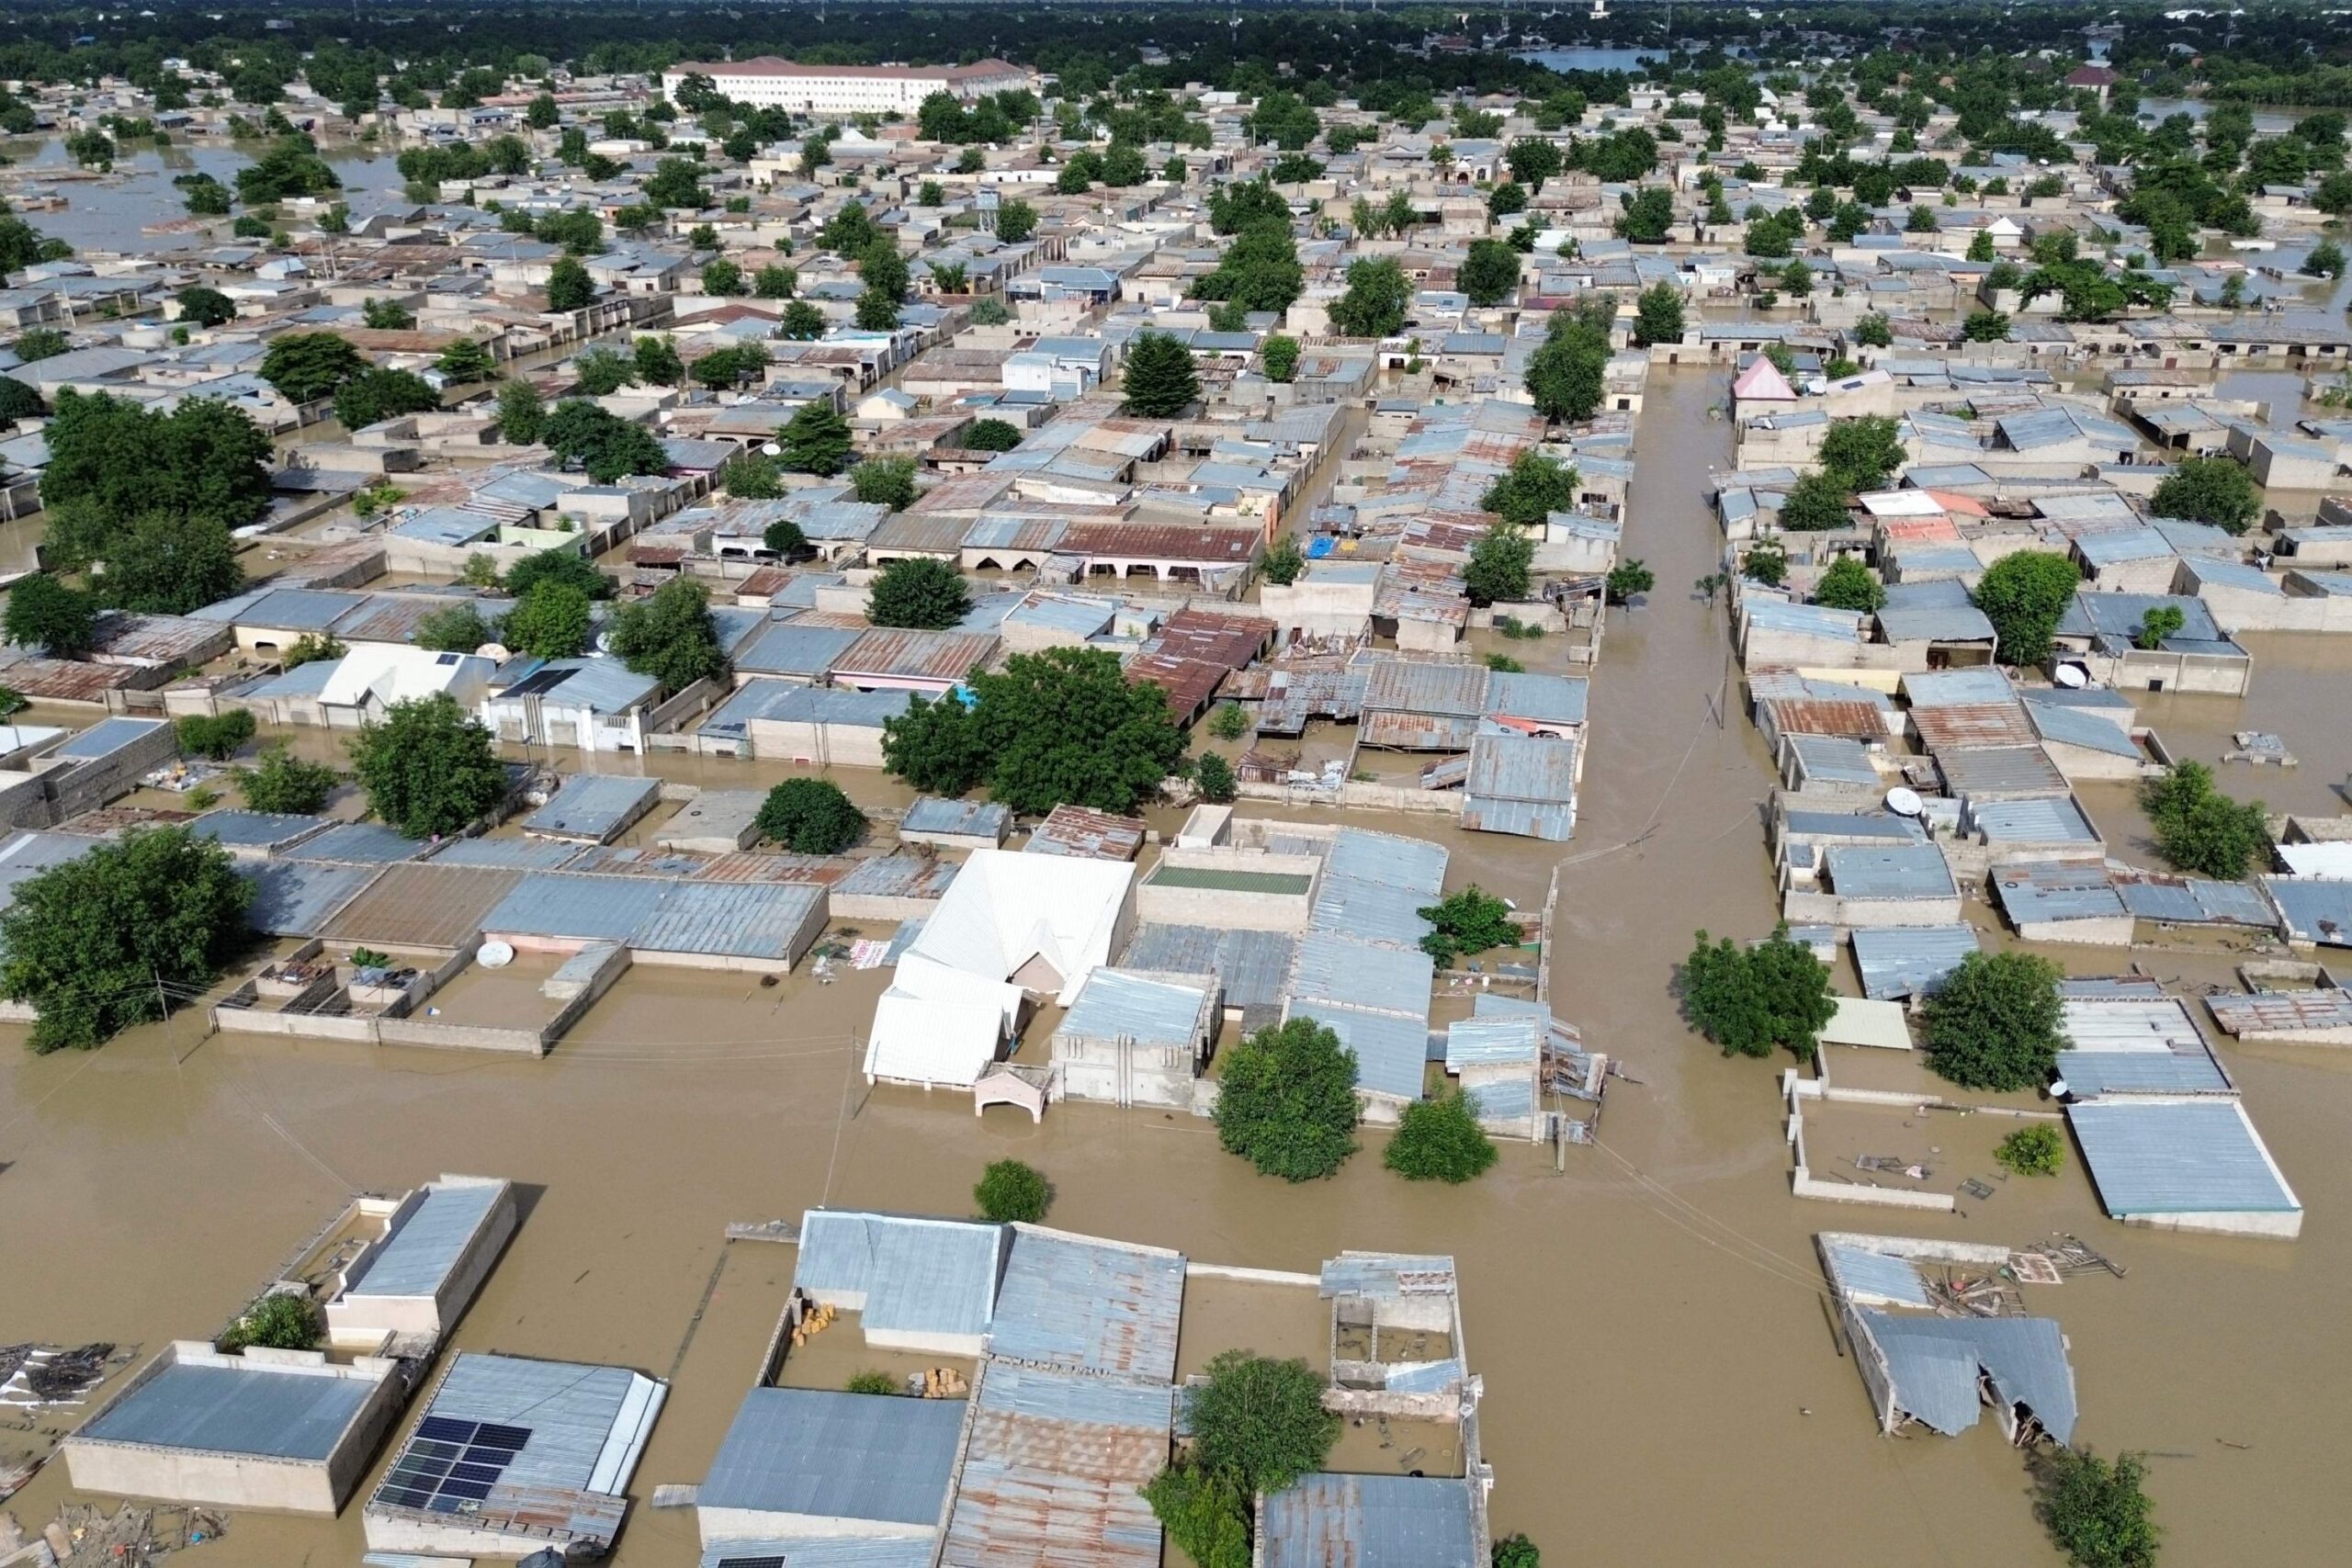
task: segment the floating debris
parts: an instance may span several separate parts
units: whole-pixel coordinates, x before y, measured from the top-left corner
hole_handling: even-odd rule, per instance
[[[2273,733],[2257,731],[2233,731],[2234,749],[2222,753],[2222,762],[2242,761],[2256,765],[2298,766],[2298,760],[2286,750],[2282,738]]]

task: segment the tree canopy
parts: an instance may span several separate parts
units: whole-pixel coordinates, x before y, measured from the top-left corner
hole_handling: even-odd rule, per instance
[[[648,599],[624,606],[614,618],[609,648],[633,671],[656,678],[668,692],[677,693],[699,679],[721,677],[729,667],[708,604],[708,586],[698,581],[679,577],[664,583]]]
[[[1123,405],[1127,413],[1166,419],[1182,413],[1200,398],[1197,370],[1189,349],[1170,333],[1147,332],[1138,334],[1130,347],[1122,375]]]
[[[1496,479],[1483,494],[1479,505],[1517,527],[1541,526],[1550,513],[1574,510],[1577,470],[1543,449],[1531,447],[1519,453],[1505,474]]]
[[[1465,585],[1473,603],[1481,605],[1524,600],[1528,595],[1534,543],[1522,530],[1506,523],[1497,523],[1473,545],[1464,568]]]
[[[1497,947],[1517,945],[1521,940],[1520,930],[1510,918],[1510,907],[1502,900],[1473,885],[1443,898],[1440,903],[1419,908],[1416,912],[1434,928],[1422,937],[1419,946],[1442,967],[1448,966],[1464,955],[1479,953]]]
[[[1808,947],[1790,940],[1783,927],[1763,942],[1742,947],[1727,938],[1713,943],[1701,930],[1678,976],[1684,1012],[1689,1021],[1729,1055],[1769,1056],[1775,1048],[1787,1048],[1801,1060],[1810,1060],[1818,1046],[1818,1033],[1837,1010],[1826,968]]]
[[[960,572],[945,561],[924,558],[903,558],[888,563],[870,585],[866,617],[876,626],[939,630],[956,626],[971,608],[967,586]]]
[[[1228,1349],[1210,1359],[1204,1382],[1188,1389],[1185,1395],[1195,1461],[1209,1472],[1229,1478],[1246,1494],[1279,1494],[1322,1467],[1340,1432],[1340,1417],[1322,1408],[1323,1375],[1303,1359],[1277,1359]]]
[[[1826,606],[1864,613],[1876,612],[1885,602],[1885,589],[1876,575],[1857,557],[1842,554],[1823,574],[1815,586],[1815,602]]]
[[[329,331],[283,334],[272,341],[258,372],[279,394],[294,403],[309,403],[332,396],[345,381],[370,367],[362,354],[341,335]]]
[[[763,838],[797,853],[821,855],[838,854],[857,841],[865,829],[865,818],[839,785],[827,779],[793,777],[771,788],[754,820]]]
[[[251,939],[243,919],[254,886],[233,872],[229,856],[218,844],[178,827],[132,830],[119,841],[97,841],[86,852],[21,882],[0,919],[0,995],[39,1010],[28,1042],[35,1053],[93,1048],[129,1025],[160,1018],[166,997],[188,998],[210,986],[222,964]]]
[[[35,572],[21,579],[9,589],[5,617],[5,633],[8,642],[43,650],[52,658],[75,659],[88,652],[95,639],[97,607],[94,596],[70,587],[50,573]]]
[[[2180,457],[2174,472],[2155,488],[2149,507],[2155,515],[2211,524],[2234,535],[2244,534],[2261,511],[2262,491],[2245,466],[2225,456],[2201,457],[2190,455]]]
[[[2028,667],[2041,664],[2051,656],[2052,631],[2080,587],[2081,576],[2072,558],[2053,552],[2028,550],[2007,555],[1986,569],[1974,593],[1974,603],[1995,627],[1999,656],[2007,662]]]
[[[505,797],[508,787],[505,767],[496,754],[491,734],[445,694],[392,704],[381,723],[368,726],[348,743],[357,778],[377,817],[412,840],[456,834],[481,818]]]
[[[547,419],[540,437],[562,463],[580,465],[597,484],[611,484],[628,476],[658,474],[669,465],[662,442],[645,426],[619,417],[583,398],[560,402]]]
[[[507,592],[517,599],[526,597],[545,582],[557,581],[570,583],[592,599],[608,599],[616,593],[613,580],[573,549],[559,547],[524,556],[506,570],[503,582]]]
[[[1670,283],[1659,282],[1643,292],[1638,300],[1634,335],[1636,344],[1645,346],[1680,342],[1685,330],[1685,310],[1680,291]]]
[[[1329,1027],[1303,1015],[1261,1030],[1226,1052],[1215,1118],[1223,1148],[1250,1161],[1261,1173],[1298,1183],[1334,1175],[1357,1147],[1356,1057]]]
[[[1411,283],[1396,261],[1388,257],[1366,257],[1354,260],[1347,269],[1345,291],[1329,306],[1329,316],[1334,333],[1346,337],[1378,338],[1391,335],[1401,330],[1412,292]]]
[[[85,395],[67,388],[61,391],[45,434],[50,457],[40,487],[51,522],[44,547],[52,564],[71,569],[107,558],[144,519],[160,518],[233,529],[256,520],[269,504],[271,442],[242,411],[216,399],[193,397],[165,414],[106,394]]]
[[[1035,1224],[1043,1219],[1052,1200],[1052,1189],[1046,1176],[1020,1160],[1005,1159],[989,1163],[974,1190],[974,1200],[984,1219],[1000,1224],[1018,1222]]]
[[[1497,1147],[1479,1124],[1466,1097],[1457,1089],[1433,1099],[1406,1105],[1397,1129],[1391,1136],[1383,1158],[1387,1168],[1409,1180],[1439,1180],[1451,1184],[1463,1184],[1484,1173],[1498,1157]]]
[[[2240,880],[2251,871],[2267,869],[2273,841],[2265,806],[2259,801],[2240,803],[2218,789],[2211,769],[2202,762],[2182,761],[2162,775],[2143,781],[2140,790],[2141,804],[2154,828],[2159,852],[2178,870],[2222,880]]]
[[[1964,1087],[2005,1092],[2036,1089],[2045,1083],[2064,1042],[2058,965],[2040,954],[2013,950],[1996,953],[1970,953],[1927,1003],[1924,1043],[1928,1066],[1940,1076]]]
[[[846,422],[830,403],[820,400],[803,404],[779,434],[777,439],[782,450],[776,461],[789,470],[826,477],[835,474],[849,465],[853,440]]]

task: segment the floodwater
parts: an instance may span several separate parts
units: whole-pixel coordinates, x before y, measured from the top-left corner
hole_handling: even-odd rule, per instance
[[[148,227],[187,218],[183,193],[170,182],[177,175],[207,172],[233,189],[236,172],[253,163],[268,143],[209,139],[158,147],[146,142],[118,156],[112,175],[99,175],[80,168],[65,152],[62,139],[0,139],[0,153],[12,161],[0,178],[10,189],[51,189],[67,199],[65,209],[27,213],[28,220],[43,232],[66,241],[80,250],[145,254],[199,249],[228,232],[225,220],[209,228],[161,234],[142,232]],[[392,152],[344,141],[322,145],[321,153],[344,182],[339,198],[364,210],[403,188]]]
[[[751,977],[636,969],[544,1061],[212,1036],[191,1016],[128,1032],[94,1055],[36,1058],[0,1040],[0,1339],[160,1345],[219,1325],[356,1188],[401,1190],[446,1171],[506,1175],[527,1190],[520,1232],[453,1338],[457,1347],[628,1365],[673,1381],[616,1561],[624,1568],[671,1568],[695,1561],[692,1516],[642,1506],[655,1484],[700,1480],[758,1363],[791,1278],[788,1248],[722,1240],[727,1222],[791,1216],[818,1202],[961,1214],[983,1164],[1014,1155],[1050,1176],[1056,1224],[1266,1269],[1307,1270],[1345,1247],[1452,1252],[1464,1274],[1464,1353],[1485,1379],[1484,1433],[1498,1532],[1523,1530],[1556,1558],[1606,1563],[2051,1563],[2018,1458],[1987,1427],[1961,1439],[1884,1439],[1827,1327],[1811,1233],[1846,1227],[2021,1243],[2075,1231],[2130,1269],[2030,1294],[2071,1337],[2089,1445],[2149,1450],[2170,1564],[2338,1562],[2352,1507],[2336,1472],[2352,1445],[2352,1412],[2324,1392],[2346,1348],[2352,1058],[2284,1048],[2223,1049],[2254,1116],[2310,1213],[2296,1244],[2160,1236],[2104,1221],[2078,1168],[1917,1220],[1791,1199],[1772,1064],[1724,1060],[1679,1023],[1668,983],[1696,927],[1747,937],[1772,920],[1763,748],[1731,702],[1723,611],[1686,592],[1716,560],[1705,470],[1730,465],[1721,372],[1657,372],[1640,427],[1628,547],[1657,573],[1659,592],[1612,619],[1592,695],[1592,754],[1560,888],[1553,1005],[1640,1080],[1613,1089],[1598,1147],[1568,1150],[1566,1173],[1522,1146],[1466,1190],[1410,1187],[1379,1168],[1379,1132],[1333,1181],[1286,1189],[1220,1153],[1209,1125],[1190,1117],[1063,1104],[1037,1125],[1007,1110],[977,1119],[959,1095],[864,1087],[854,1055],[881,972],[760,987]],[[2332,674],[2266,647],[2256,701],[2307,760],[2282,785],[2312,807],[2344,758],[2324,756]],[[1204,1286],[1185,1318],[1185,1366],[1232,1345],[1317,1354],[1319,1318],[1226,1284]],[[188,1562],[345,1565],[362,1550],[358,1507],[334,1523],[234,1514],[226,1544]],[[1543,897],[1557,852],[1401,818],[1363,821],[1447,840],[1456,885],[1474,878],[1524,903]],[[1982,1126],[1897,1116],[1891,1144],[1929,1156],[1944,1190],[1984,1169]],[[2146,710],[2167,735],[2206,747],[2232,717],[2165,697]],[[68,1495],[59,1464],[10,1505],[35,1527]],[[784,770],[678,760],[713,784],[765,784]],[[2164,952],[2165,972],[2223,977],[2225,959]],[[2114,971],[2124,953],[2063,953],[2076,972]],[[1346,1453],[1374,1470],[1401,1456],[1361,1437]]]

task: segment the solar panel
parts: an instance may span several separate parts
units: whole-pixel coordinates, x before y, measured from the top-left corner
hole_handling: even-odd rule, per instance
[[[532,1429],[521,1427],[427,1416],[422,1421],[379,1490],[378,1500],[386,1505],[447,1513],[466,1511],[468,1505],[485,1501],[518,1451],[527,1444]]]
[[[491,1490],[490,1483],[453,1479],[441,1483],[439,1495],[445,1497],[452,1495],[480,1501],[487,1498]]]
[[[476,1433],[477,1423],[428,1416],[420,1423],[415,1435],[419,1438],[461,1443],[470,1442]]]
[[[518,1451],[526,1446],[531,1435],[531,1428],[484,1423],[480,1426],[473,1440],[476,1445],[504,1450],[510,1451]]]
[[[760,1557],[731,1557],[719,1559],[716,1568],[786,1568],[786,1560],[780,1556],[763,1556]]]

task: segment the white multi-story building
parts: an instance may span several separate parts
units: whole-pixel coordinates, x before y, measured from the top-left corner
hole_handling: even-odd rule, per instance
[[[820,117],[895,113],[912,115],[926,96],[942,90],[967,101],[998,92],[1033,86],[1033,78],[1020,67],[994,58],[962,66],[856,66],[803,65],[769,55],[743,61],[678,63],[663,73],[663,94],[674,101],[684,79],[692,73],[709,77],[718,94],[737,102]]]

